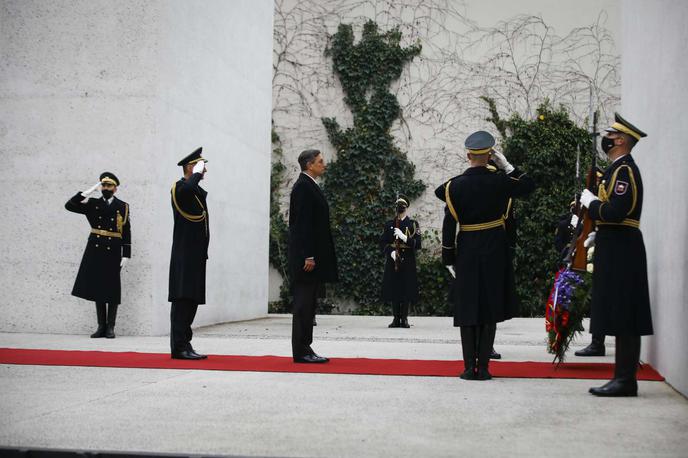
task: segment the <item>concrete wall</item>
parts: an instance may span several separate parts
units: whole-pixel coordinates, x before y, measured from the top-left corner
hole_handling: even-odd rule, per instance
[[[685,350],[688,346],[688,282],[688,205],[685,200],[688,193],[688,155],[685,150],[688,143],[688,85],[688,52],[685,45],[688,41],[688,3],[681,0],[666,0],[649,2],[641,0],[625,0],[622,9],[622,113],[631,122],[649,134],[634,150],[634,156],[641,170],[645,192],[641,225],[647,249],[649,277],[655,335],[644,340],[643,357],[659,370],[676,389],[688,396],[688,357]]]
[[[69,296],[89,231],[85,218],[64,211],[63,204],[72,194],[93,184],[104,169],[116,173],[122,182],[117,196],[131,204],[133,244],[131,262],[122,273],[123,297],[117,329],[120,334],[163,334],[169,331],[167,284],[172,227],[169,188],[181,176],[176,162],[197,147],[203,145],[209,171],[202,185],[209,191],[211,239],[207,278],[207,305],[200,309],[195,324],[254,318],[267,312],[268,263],[267,259],[270,140],[272,22],[273,6],[270,1],[52,1],[4,1],[0,6],[0,100],[0,180],[7,190],[0,195],[2,273],[0,279],[0,331],[88,333],[95,324],[94,304]]]

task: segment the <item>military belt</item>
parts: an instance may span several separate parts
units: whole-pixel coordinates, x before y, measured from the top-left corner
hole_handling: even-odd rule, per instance
[[[92,234],[109,237],[122,238],[122,236],[120,233],[97,229],[92,228],[91,231]]]
[[[600,226],[626,226],[630,227],[637,228],[639,229],[640,225],[640,221],[638,220],[628,218],[626,219],[625,219],[620,222],[610,222],[598,221],[596,224]]]
[[[505,222],[503,217],[496,220],[488,222],[475,224],[460,224],[460,231],[478,231],[491,229],[499,227],[505,228]]]

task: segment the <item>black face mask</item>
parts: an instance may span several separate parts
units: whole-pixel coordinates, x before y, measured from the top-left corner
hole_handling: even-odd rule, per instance
[[[614,140],[608,137],[602,137],[601,142],[601,147],[605,154],[608,154],[611,149],[615,146],[614,144]]]
[[[397,214],[401,214],[405,212],[407,208],[406,206],[402,205],[397,205],[396,209],[397,213]]]
[[[105,189],[100,192],[102,192],[102,196],[107,200],[111,198],[113,196],[114,192],[115,191],[109,190],[105,190]]]

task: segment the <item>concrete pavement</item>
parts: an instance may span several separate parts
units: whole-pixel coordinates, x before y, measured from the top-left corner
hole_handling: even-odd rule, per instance
[[[688,401],[663,382],[640,382],[639,398],[601,399],[588,395],[587,388],[604,382],[580,380],[496,379],[486,382],[464,381],[456,378],[267,373],[0,365],[0,445],[84,449],[266,456],[439,456],[688,456]],[[411,317],[412,329],[387,329],[388,317],[318,316],[314,348],[325,356],[421,359],[460,359],[459,332],[451,326],[451,318]],[[290,316],[272,315],[265,319],[206,327],[195,330],[194,347],[209,354],[289,355]],[[0,347],[168,352],[168,337],[119,337],[113,340],[90,339],[86,336],[0,333]],[[499,326],[495,346],[507,360],[547,361],[543,319],[516,319]],[[613,362],[613,346],[608,346],[608,356],[588,360]],[[590,340],[584,334],[578,348]],[[571,354],[569,361],[581,361]]]

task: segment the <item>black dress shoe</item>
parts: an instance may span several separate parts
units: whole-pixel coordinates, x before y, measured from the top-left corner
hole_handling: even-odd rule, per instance
[[[299,357],[294,357],[293,360],[296,363],[326,363],[330,360],[329,359],[313,354],[311,355],[306,355]]]
[[[598,356],[605,356],[606,351],[605,350],[605,346],[593,342],[586,347],[580,350],[575,352],[575,356],[585,357]]]
[[[208,355],[198,353],[192,348],[188,350],[188,352],[194,355],[199,357],[199,359],[207,359]]]
[[[589,391],[593,395],[601,397],[637,397],[637,381],[633,380],[613,379],[602,387],[594,388],[590,388]]]
[[[108,325],[107,325],[105,333],[105,337],[109,339],[115,338],[114,326]]]
[[[490,356],[490,359],[500,359],[502,358],[501,354],[497,353],[494,349],[495,348],[492,348]]]
[[[394,317],[392,323],[391,323],[387,326],[390,328],[396,328],[400,327],[400,321],[398,317]]]
[[[178,352],[174,352],[170,355],[172,359],[193,360],[199,360],[204,358],[202,356],[195,353],[193,353],[188,350],[183,350],[185,351]]]
[[[402,318],[401,320],[400,327],[403,328],[410,328],[410,326],[408,322],[407,318]]]
[[[323,357],[313,352],[311,355],[312,356],[319,358],[325,361],[322,362],[328,362],[329,360],[329,358]]]

